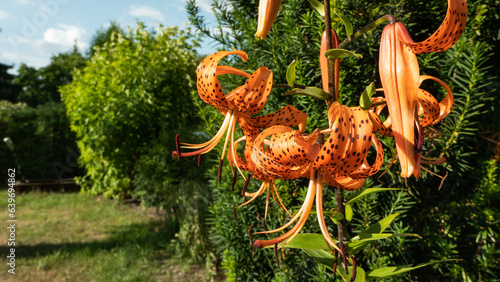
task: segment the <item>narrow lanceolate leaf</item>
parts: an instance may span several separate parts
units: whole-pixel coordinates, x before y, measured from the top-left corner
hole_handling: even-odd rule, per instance
[[[325,56],[330,60],[340,59],[346,57],[350,56],[354,56],[358,58],[363,58],[362,54],[358,54],[348,50],[342,49],[332,49],[325,52]]]
[[[391,234],[393,233],[383,233],[379,234],[375,233],[369,233],[367,234],[362,234],[354,237],[349,240],[349,244],[354,243],[362,242],[373,241],[398,237],[406,237],[410,236],[417,237],[421,238],[421,236],[417,234],[411,233]]]
[[[317,99],[324,100],[328,99],[329,97],[328,93],[326,92],[322,89],[315,87],[306,87],[305,89],[301,89],[297,88],[292,90],[285,93],[284,94],[285,96],[290,95],[300,95],[309,96]]]
[[[346,32],[347,37],[350,37],[353,33],[353,29],[352,25],[350,21],[347,17],[336,11],[333,12],[341,19],[344,24]]]
[[[287,83],[291,86],[292,86],[295,84],[296,74],[296,60],[293,60],[291,64],[288,66],[286,74]]]
[[[351,204],[356,201],[361,199],[362,197],[372,193],[388,191],[395,190],[401,190],[398,188],[368,188],[355,194],[353,198],[348,201],[347,204]]]
[[[454,259],[445,259],[447,260],[433,261],[432,261],[414,266],[409,265],[403,266],[397,266],[380,268],[370,271],[366,273],[366,280],[370,280],[384,278],[392,276],[397,275],[430,265],[443,262],[452,261],[457,261]]]
[[[383,219],[372,225],[361,233],[358,235],[360,236],[364,234],[375,233],[382,233],[399,214],[400,213],[396,213],[388,216]]]
[[[318,1],[316,0],[308,0],[308,1],[317,12],[323,17],[325,16],[324,9],[324,5]]]
[[[371,84],[366,87],[362,94],[360,98],[360,107],[364,110],[369,110],[373,103],[373,101],[371,98],[375,93],[375,86],[373,82]]]

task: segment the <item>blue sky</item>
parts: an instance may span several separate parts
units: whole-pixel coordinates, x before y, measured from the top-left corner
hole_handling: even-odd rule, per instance
[[[13,65],[15,70],[23,63],[38,68],[47,65],[53,55],[71,50],[75,40],[80,50],[84,52],[89,48],[89,44],[92,37],[98,29],[107,27],[110,21],[116,21],[124,27],[135,27],[137,19],[145,23],[148,28],[156,28],[160,22],[165,26],[178,26],[182,28],[187,26],[187,14],[185,10],[186,0],[124,0],[120,1],[72,0],[4,0],[0,6],[0,63]],[[198,0],[198,5],[209,22],[215,21],[210,8],[211,0]],[[205,42],[200,52],[209,53],[215,51],[215,45]]]

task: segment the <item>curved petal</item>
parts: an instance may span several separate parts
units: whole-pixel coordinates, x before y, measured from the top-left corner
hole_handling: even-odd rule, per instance
[[[393,136],[393,133],[391,128],[386,126],[380,119],[375,112],[370,111],[367,113],[369,117],[373,127],[373,132],[378,133],[385,136]]]
[[[260,112],[264,106],[268,99],[272,88],[272,83],[273,79],[272,70],[270,70],[265,67],[261,67],[256,71],[254,72],[248,80],[243,87],[238,88],[235,94],[234,103],[242,113],[253,114]]]
[[[424,80],[429,79],[434,80],[443,86],[447,92],[447,96],[440,102],[439,103],[439,117],[435,119],[432,123],[432,125],[435,124],[443,119],[451,112],[454,102],[454,97],[452,92],[448,85],[441,80],[437,78],[430,76],[426,75],[422,75],[421,77],[420,75],[420,79],[419,86]]]
[[[467,5],[465,0],[448,0],[448,7],[446,17],[436,32],[435,32],[427,39],[421,42],[414,42],[407,31],[403,34],[400,35],[400,39],[412,49],[415,54],[434,52],[442,52],[452,47],[458,40],[461,36],[465,28],[467,17]]]
[[[335,177],[327,176],[325,175],[324,179],[325,183],[326,183],[331,186],[336,188],[340,188],[347,191],[353,191],[358,189],[361,188],[364,183],[366,179],[367,178],[354,179],[348,176],[340,176],[333,178]]]
[[[439,118],[439,105],[436,99],[428,92],[422,89],[419,89],[418,97],[418,101],[419,107],[418,112],[419,116],[423,116],[420,119],[420,123],[423,128],[433,123],[433,121]]]
[[[259,128],[268,128],[275,125],[294,126],[299,126],[299,131],[304,133],[307,120],[307,114],[301,111],[290,105],[288,105],[273,113],[261,116],[255,117],[248,117],[247,120],[250,125]]]
[[[349,108],[342,106],[337,102],[336,102],[331,105],[329,111],[329,121],[339,120],[331,126],[332,132],[320,151],[317,156],[313,164],[314,169],[319,169],[328,167],[332,168],[336,168],[342,163],[344,155],[350,139],[350,133],[352,126],[352,119],[350,116]]]
[[[245,62],[248,57],[245,52],[237,50],[232,51],[225,51],[217,52],[205,58],[199,65],[197,69],[197,87],[200,98],[205,102],[215,107],[222,112],[227,112],[227,110],[232,108],[227,101],[224,96],[223,90],[220,86],[217,76],[217,69],[220,74],[227,73],[234,73],[242,76],[242,73],[234,71],[234,69],[228,67],[222,68],[218,67],[218,62],[224,57],[233,54],[239,55]]]
[[[362,165],[357,170],[350,174],[350,177],[358,179],[359,178],[365,178],[370,176],[378,172],[380,169],[383,163],[384,159],[384,153],[383,149],[382,144],[379,140],[375,135],[372,135],[372,143],[375,147],[376,149],[377,155],[373,164],[373,165],[369,166],[368,162],[365,159]]]
[[[299,161],[298,158],[303,158],[307,160],[307,150],[309,150],[311,145],[309,140],[305,139],[301,134],[289,127],[279,125],[268,128],[258,135],[255,141],[252,155],[252,159],[257,170],[270,177],[282,179],[294,179],[302,177],[307,174],[310,165],[306,162]],[[264,140],[271,136],[269,148],[264,151]],[[292,157],[298,159],[291,162]],[[302,165],[296,165],[296,163],[302,163]],[[286,141],[291,138],[291,142]]]
[[[343,157],[343,161],[338,170],[340,175],[348,175],[361,166],[366,158],[372,142],[372,126],[365,111],[358,107],[350,108],[351,113],[351,118],[353,119],[349,142],[350,146]]]

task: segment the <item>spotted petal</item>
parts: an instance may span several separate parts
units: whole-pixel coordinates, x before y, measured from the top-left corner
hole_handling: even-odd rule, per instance
[[[400,39],[412,49],[415,54],[434,52],[442,52],[452,47],[458,40],[463,33],[466,24],[467,16],[467,7],[466,0],[448,0],[448,7],[446,17],[436,32],[435,32],[427,39],[421,42],[414,42],[413,40],[407,31],[400,35]]]
[[[218,75],[230,73],[245,76],[243,72],[227,66],[218,66],[219,61],[226,56],[233,54],[239,55],[245,62],[248,57],[246,53],[242,51],[235,50],[233,51],[225,51],[217,52],[205,58],[199,65],[197,69],[197,87],[200,98],[205,102],[215,107],[224,113],[232,108],[224,96],[224,94],[217,77]]]

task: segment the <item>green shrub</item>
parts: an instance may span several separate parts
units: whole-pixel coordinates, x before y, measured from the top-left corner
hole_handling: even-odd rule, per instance
[[[176,28],[161,28],[156,32],[147,32],[145,26],[139,23],[137,28],[126,35],[114,33],[110,41],[97,48],[85,68],[74,73],[73,83],[61,88],[72,130],[76,132],[78,146],[82,153],[80,161],[87,170],[87,175],[78,181],[88,191],[94,194],[102,193],[110,197],[127,197],[133,194],[149,205],[156,204],[169,196],[166,190],[183,176],[177,164],[166,160],[174,149],[174,136],[188,126],[192,126],[197,124],[191,98],[191,92],[195,86],[194,78],[197,58],[193,48],[196,44],[189,32],[180,31]],[[148,179],[156,184],[150,188]]]
[[[17,171],[17,181],[23,176],[27,179],[52,179],[69,178],[82,174],[82,170],[78,167],[77,160],[79,155],[75,140],[75,135],[69,130],[69,122],[66,117],[64,105],[59,103],[50,103],[33,108],[21,103],[13,104],[7,101],[0,101],[0,138],[10,137],[15,146],[14,155],[4,143],[0,143],[0,171],[6,172],[8,168],[14,168],[20,166],[22,175]],[[1,177],[6,178],[6,174]]]

